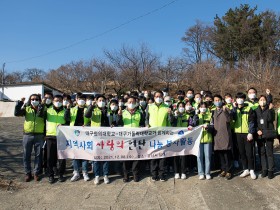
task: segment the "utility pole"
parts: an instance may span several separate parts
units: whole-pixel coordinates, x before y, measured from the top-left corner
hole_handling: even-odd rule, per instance
[[[5,66],[7,64],[3,63],[2,70],[2,89],[1,100],[4,100],[4,76],[5,70],[4,72]]]

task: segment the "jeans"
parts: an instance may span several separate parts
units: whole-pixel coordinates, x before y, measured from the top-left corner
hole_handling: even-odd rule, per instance
[[[109,162],[107,161],[95,161],[94,160],[93,165],[95,176],[107,176],[109,173]],[[101,168],[103,165],[103,169],[101,172]]]
[[[74,159],[73,161],[73,165],[74,171],[79,172],[80,167],[82,166],[82,172],[86,172],[87,174],[88,170],[88,161],[86,160]]]
[[[274,171],[274,164],[273,147],[274,139],[258,139],[257,142],[258,148],[260,152],[261,159],[262,171],[266,170],[273,171]]]
[[[212,150],[212,143],[206,143],[204,144],[200,143],[199,152],[199,154],[197,158],[198,168],[198,174],[201,175],[210,175],[210,170]]]
[[[42,162],[42,152],[41,154],[43,144],[44,142],[44,138],[43,134],[27,135],[24,134],[23,139],[23,161],[25,172],[25,174],[31,174],[31,155],[33,147],[34,147],[35,156],[34,163],[34,174],[38,175],[39,171],[41,170]]]

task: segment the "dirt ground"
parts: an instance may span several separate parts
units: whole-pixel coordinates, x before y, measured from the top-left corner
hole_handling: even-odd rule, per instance
[[[68,169],[66,174],[67,180],[63,183],[59,183],[49,184],[46,176],[40,182],[36,183],[32,181],[28,183],[23,182],[24,177],[22,159],[22,147],[21,143],[23,118],[0,118],[0,209],[173,209],[271,209],[280,209],[280,154],[279,149],[275,150],[276,176],[273,180],[258,177],[258,180],[251,180],[249,177],[244,179],[238,177],[239,172],[236,172],[234,178],[228,181],[217,177],[217,173],[213,173],[213,179],[208,181],[204,180],[200,181],[196,174],[191,173],[186,180],[174,180],[173,174],[169,174],[169,178],[167,182],[151,182],[146,170],[140,182],[136,183],[132,181],[128,183],[123,183],[122,178],[116,175],[110,175],[111,183],[107,185],[103,183],[99,185],[95,186],[92,180],[86,183],[82,179],[74,183],[69,180],[72,174],[72,170],[70,167],[70,161],[67,162]],[[92,172],[90,175],[93,178]]]

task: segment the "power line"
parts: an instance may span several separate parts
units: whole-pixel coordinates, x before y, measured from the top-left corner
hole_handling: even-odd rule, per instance
[[[173,4],[179,0],[174,0],[160,7],[150,11],[144,14],[137,17],[131,19],[117,26],[100,33],[94,36],[87,38],[84,39],[61,48],[50,51],[42,54],[30,57],[24,59],[11,61],[5,63],[17,63],[26,61],[31,60],[37,58],[43,57],[48,55],[53,54],[57,52],[65,50],[80,44],[88,41],[91,40],[95,39],[104,35],[120,28],[133,22],[150,15],[159,11]]]

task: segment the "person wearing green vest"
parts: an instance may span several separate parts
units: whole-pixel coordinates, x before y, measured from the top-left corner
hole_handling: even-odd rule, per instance
[[[144,127],[145,125],[145,121],[144,116],[136,107],[136,101],[135,97],[131,96],[129,96],[127,102],[127,108],[124,110],[119,109],[118,116],[118,124],[119,126],[128,127]],[[139,181],[139,175],[141,161],[139,160],[134,160],[132,161],[123,161],[123,182],[128,182],[129,180],[129,172],[130,168],[132,169],[133,177],[134,181],[137,182]],[[130,148],[133,149],[133,147]]]
[[[173,126],[176,127],[188,127],[189,130],[192,130],[192,125],[193,127],[192,121],[193,123],[192,117],[195,115],[193,107],[192,108],[191,103],[190,100],[187,104],[187,105],[183,102],[179,102],[178,105],[177,109],[174,113],[174,117]],[[175,156],[174,158],[173,156],[173,161],[175,176],[174,178],[177,179],[186,179],[187,169],[188,169],[187,164],[188,163],[190,162],[189,156]],[[181,177],[180,175],[181,172]]]
[[[65,114],[66,118],[70,121],[70,126],[86,126],[90,124],[90,119],[83,116],[86,111],[86,96],[79,92],[76,96],[76,102],[77,106],[70,108],[70,105],[68,105],[66,111],[65,109]],[[79,171],[82,166],[82,172],[84,180],[85,181],[89,181],[88,170],[88,160],[82,160],[74,159],[73,162],[73,170],[74,168],[73,176],[71,179],[72,182],[77,181],[80,177],[80,173]]]
[[[54,167],[56,167],[58,161],[58,164],[59,162],[58,175],[58,181],[63,183],[64,179],[63,175],[65,171],[66,164],[66,160],[60,159],[58,160],[57,153],[57,134],[56,132],[57,126],[61,125],[65,125],[66,122],[65,111],[63,107],[63,99],[62,95],[55,95],[53,101],[53,106],[49,107],[46,111],[45,113],[46,117],[46,130],[47,152],[47,161],[49,176],[49,183],[51,184],[55,182],[54,175]]]
[[[107,112],[106,104],[106,100],[105,96],[101,95],[97,95],[99,96],[96,96],[96,101],[94,101],[92,105],[89,106],[85,114],[85,117],[91,119],[91,127],[110,127]],[[109,184],[109,180],[108,176],[109,172],[109,162],[107,161],[93,161],[93,166],[95,177],[94,184],[96,184],[96,185],[100,183],[100,176],[102,176],[103,174],[105,184]],[[101,172],[101,168],[103,169]]]
[[[255,113],[251,107],[248,104],[244,103],[246,96],[244,93],[239,92],[236,96],[236,103],[233,103],[233,117],[235,122],[235,126],[234,130],[236,134],[236,137],[239,151],[244,171],[243,172],[243,173],[239,176],[243,178],[250,175],[252,179],[256,179],[256,175],[254,169],[254,143],[253,136],[256,132],[255,124],[256,116],[255,118]]]
[[[197,156],[197,160],[198,170],[199,180],[201,180],[205,179],[210,180],[211,178],[210,171],[211,165],[212,145],[213,140],[211,132],[211,125],[210,125],[212,114],[213,113],[208,110],[208,104],[205,102],[201,102],[199,105],[199,111],[194,120],[196,125],[203,125],[202,138],[201,136],[199,150],[199,155]]]
[[[47,167],[47,149],[46,140],[44,140],[44,143],[42,153],[43,157],[42,162],[42,170],[43,168],[46,176],[48,174]],[[44,105],[43,104],[45,105],[45,109],[49,108],[51,105],[52,107],[53,95],[51,92],[46,92],[43,99],[42,98],[42,103],[40,104]],[[45,129],[44,127],[44,135],[45,133],[46,127]],[[45,121],[46,123],[46,119],[44,119]]]
[[[231,129],[233,149],[232,148],[233,158],[233,164],[234,168],[239,168],[239,154],[237,142],[236,137],[234,130],[234,121],[232,118],[230,124]],[[225,106],[230,110],[234,109],[233,108],[233,103],[234,101],[232,95],[230,93],[226,93],[224,99],[225,97]]]
[[[163,95],[162,91],[155,91],[154,95],[154,99],[155,103],[148,106],[146,112],[145,123],[146,127],[164,127],[171,126],[172,120],[173,122],[173,117],[171,109],[166,105],[163,102]],[[155,159],[151,160],[151,167],[152,181],[155,181],[159,179],[161,181],[166,181],[166,178],[164,173],[165,165],[165,161],[164,157],[159,159]]]
[[[41,100],[39,94],[32,94],[29,98],[28,102],[24,105],[24,98],[16,104],[14,115],[17,116],[24,116],[25,118],[23,132],[23,161],[25,173],[25,181],[27,182],[31,181],[32,177],[31,160],[32,149],[34,148],[35,157],[34,160],[34,168],[33,172],[35,181],[39,181],[39,174],[41,170],[42,164],[42,148],[44,141],[44,125],[45,127],[44,118],[42,112],[43,107],[40,104]]]

